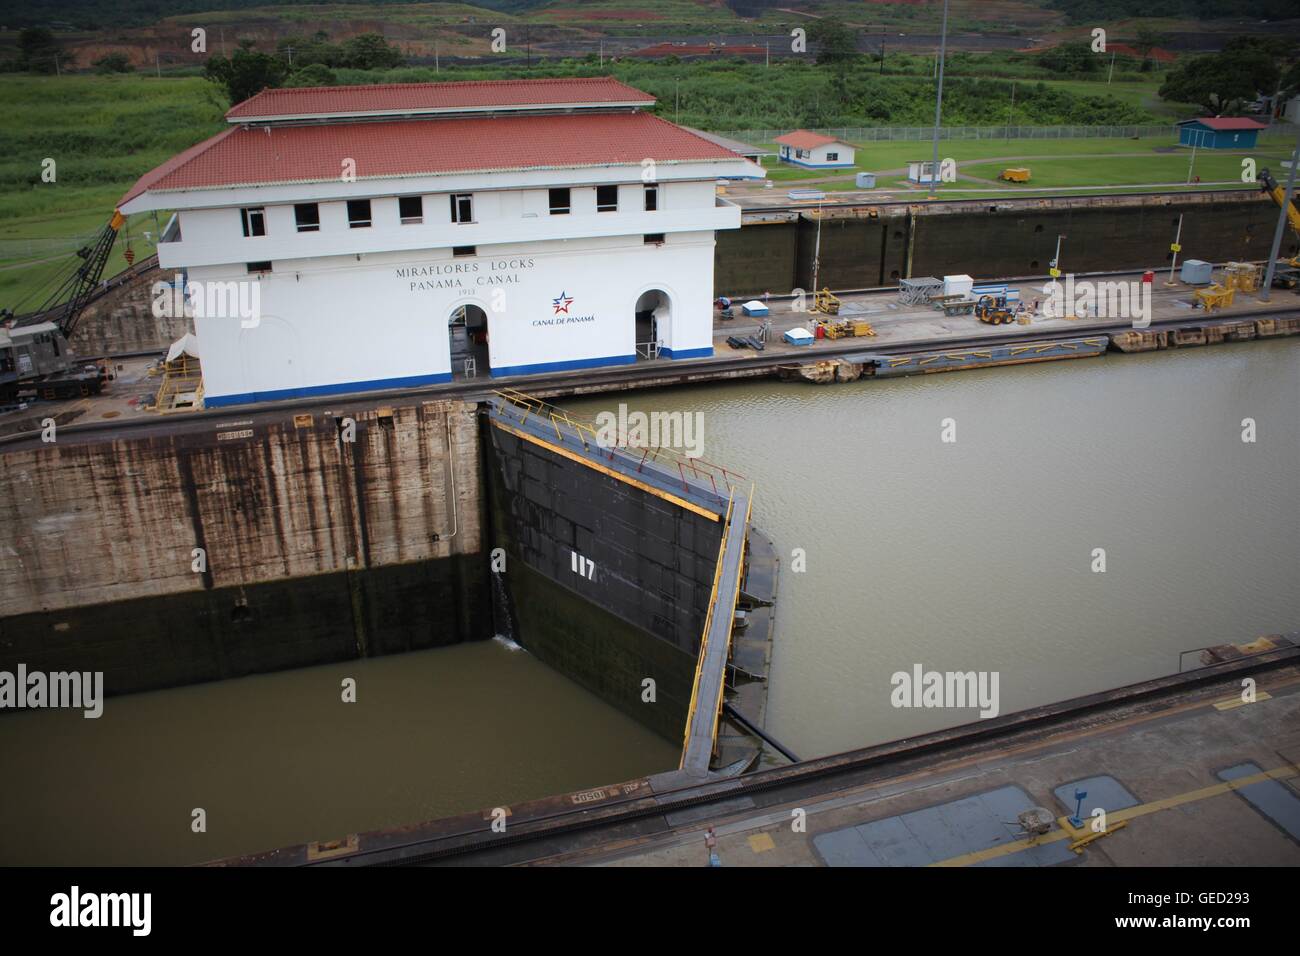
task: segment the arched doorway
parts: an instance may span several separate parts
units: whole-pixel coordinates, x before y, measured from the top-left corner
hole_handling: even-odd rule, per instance
[[[483,376],[489,374],[488,321],[486,312],[478,305],[466,304],[453,309],[448,322],[448,333],[450,348],[451,371],[453,378],[458,380]]]
[[[663,290],[653,289],[642,293],[638,298],[635,307],[635,338],[637,359],[642,360],[658,358],[662,346],[670,333],[671,307],[669,296]]]

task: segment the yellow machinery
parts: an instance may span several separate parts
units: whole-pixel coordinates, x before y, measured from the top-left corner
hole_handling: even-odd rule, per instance
[[[824,320],[819,323],[824,330],[825,338],[836,339],[843,337],[852,337],[875,336],[875,331],[871,324],[863,320],[854,320],[846,319],[838,322],[829,322]]]
[[[819,292],[815,292],[814,299],[813,311],[831,315],[838,315],[840,307],[840,300],[830,292],[828,287]]]
[[[1254,263],[1242,262],[1231,262],[1226,265],[1224,272],[1224,286],[1234,291],[1245,293],[1254,293],[1260,288],[1262,268]]]
[[[1236,289],[1216,283],[1207,288],[1196,290],[1195,297],[1207,313],[1232,305],[1234,300]]]
[[[1030,169],[1026,167],[1011,167],[1003,170],[999,177],[999,179],[1009,182],[1022,183],[1026,183],[1030,181]]]
[[[1006,296],[982,295],[975,306],[976,317],[983,323],[995,325],[1010,324],[1015,321],[1015,314],[1008,306]]]
[[[1260,171],[1259,180],[1262,191],[1269,194],[1279,208],[1283,207],[1285,203],[1285,188],[1273,179],[1268,168]],[[1300,211],[1297,207],[1295,197],[1289,207],[1285,208],[1290,227],[1294,235],[1300,240]],[[1300,267],[1300,253],[1288,260],[1280,260],[1287,262],[1290,266]]]

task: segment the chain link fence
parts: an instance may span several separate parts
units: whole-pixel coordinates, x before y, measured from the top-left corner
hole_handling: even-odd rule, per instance
[[[1177,142],[1178,126],[1171,124],[1150,125],[1088,126],[952,126],[939,128],[940,140],[1028,140],[1102,138],[1136,138],[1163,137],[1171,140],[1171,145]],[[891,141],[932,142],[934,127],[870,127],[815,129],[816,132],[855,144]],[[713,134],[752,144],[767,144],[792,131],[787,129],[756,129],[748,130],[718,131]],[[1297,128],[1290,124],[1277,123],[1260,132],[1261,137],[1295,137]]]

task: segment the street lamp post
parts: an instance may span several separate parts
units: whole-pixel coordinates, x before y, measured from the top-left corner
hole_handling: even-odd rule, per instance
[[[938,175],[939,157],[939,134],[941,122],[942,97],[944,66],[944,60],[946,52],[946,29],[949,6],[949,0],[944,0],[943,17],[941,31],[941,44],[939,54],[937,73],[936,106],[933,140],[933,149],[930,182],[929,198],[936,198],[936,180]]]

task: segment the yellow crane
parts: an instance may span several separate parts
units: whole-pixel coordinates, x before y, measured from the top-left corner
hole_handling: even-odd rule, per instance
[[[1273,179],[1268,169],[1263,169],[1260,174],[1260,181],[1261,189],[1271,197],[1279,208],[1285,207],[1288,221],[1291,229],[1296,238],[1300,242],[1300,210],[1296,205],[1295,197],[1288,206],[1286,203],[1284,187]],[[1291,266],[1300,267],[1300,252],[1290,259],[1285,261]]]

